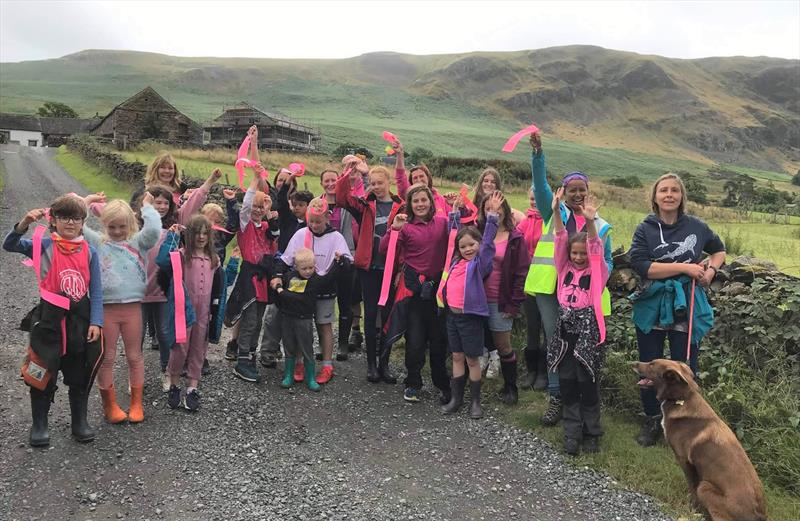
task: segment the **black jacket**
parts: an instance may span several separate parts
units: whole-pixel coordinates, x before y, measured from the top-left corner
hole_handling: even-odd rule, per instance
[[[281,276],[283,291],[275,293],[278,307],[281,312],[294,318],[309,319],[314,317],[318,295],[321,289],[335,282],[339,270],[346,269],[349,265],[349,261],[345,256],[334,262],[331,268],[323,277],[315,273],[308,279],[302,279],[294,268],[290,269]]]

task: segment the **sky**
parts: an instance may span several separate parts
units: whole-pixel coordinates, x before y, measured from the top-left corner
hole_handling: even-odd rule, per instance
[[[696,58],[712,56],[765,56],[800,59],[800,0],[776,1],[642,1],[616,2],[452,1],[329,1],[259,2],[165,1],[109,2],[13,0],[0,0],[0,63],[55,58],[86,49],[112,49],[146,51],[181,56],[280,58],[346,58],[370,52],[389,51],[416,54],[436,54],[478,51],[513,51],[574,44],[598,45],[606,48],[679,58]]]

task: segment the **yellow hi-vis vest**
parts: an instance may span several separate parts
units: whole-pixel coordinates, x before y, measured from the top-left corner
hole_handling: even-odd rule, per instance
[[[538,293],[543,294],[552,294],[556,292],[557,276],[554,260],[554,233],[551,225],[554,214],[549,221],[542,223],[542,234],[534,251],[524,288],[526,294],[534,296]],[[601,304],[604,316],[609,316],[611,312],[611,304],[610,293],[607,287],[603,289]]]

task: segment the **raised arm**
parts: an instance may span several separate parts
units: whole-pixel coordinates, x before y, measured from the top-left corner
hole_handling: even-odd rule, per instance
[[[549,219],[552,214],[552,203],[553,193],[547,182],[546,176],[545,155],[542,149],[540,134],[538,132],[531,135],[532,155],[531,159],[532,179],[532,186],[537,207],[540,211],[545,222]]]
[[[193,214],[197,213],[206,201],[208,196],[209,191],[214,184],[218,181],[221,176],[221,170],[215,169],[206,181],[198,189],[194,190],[184,204],[177,210],[178,222],[185,226]]]
[[[349,212],[360,221],[363,212],[364,202],[353,194],[350,184],[349,174],[343,173],[336,182],[336,206],[346,209]]]
[[[395,141],[392,146],[396,153],[395,178],[398,196],[404,199],[410,186],[406,173],[404,162],[404,149],[400,141]]]
[[[148,192],[144,195],[141,215],[144,223],[142,229],[135,234],[132,242],[138,245],[139,250],[143,252],[150,250],[158,241],[161,235],[162,224],[160,216],[152,205],[153,196]]]

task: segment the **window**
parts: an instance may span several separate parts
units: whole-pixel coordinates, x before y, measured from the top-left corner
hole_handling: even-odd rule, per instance
[[[33,147],[37,147],[38,145],[38,140],[28,140],[28,146]]]

